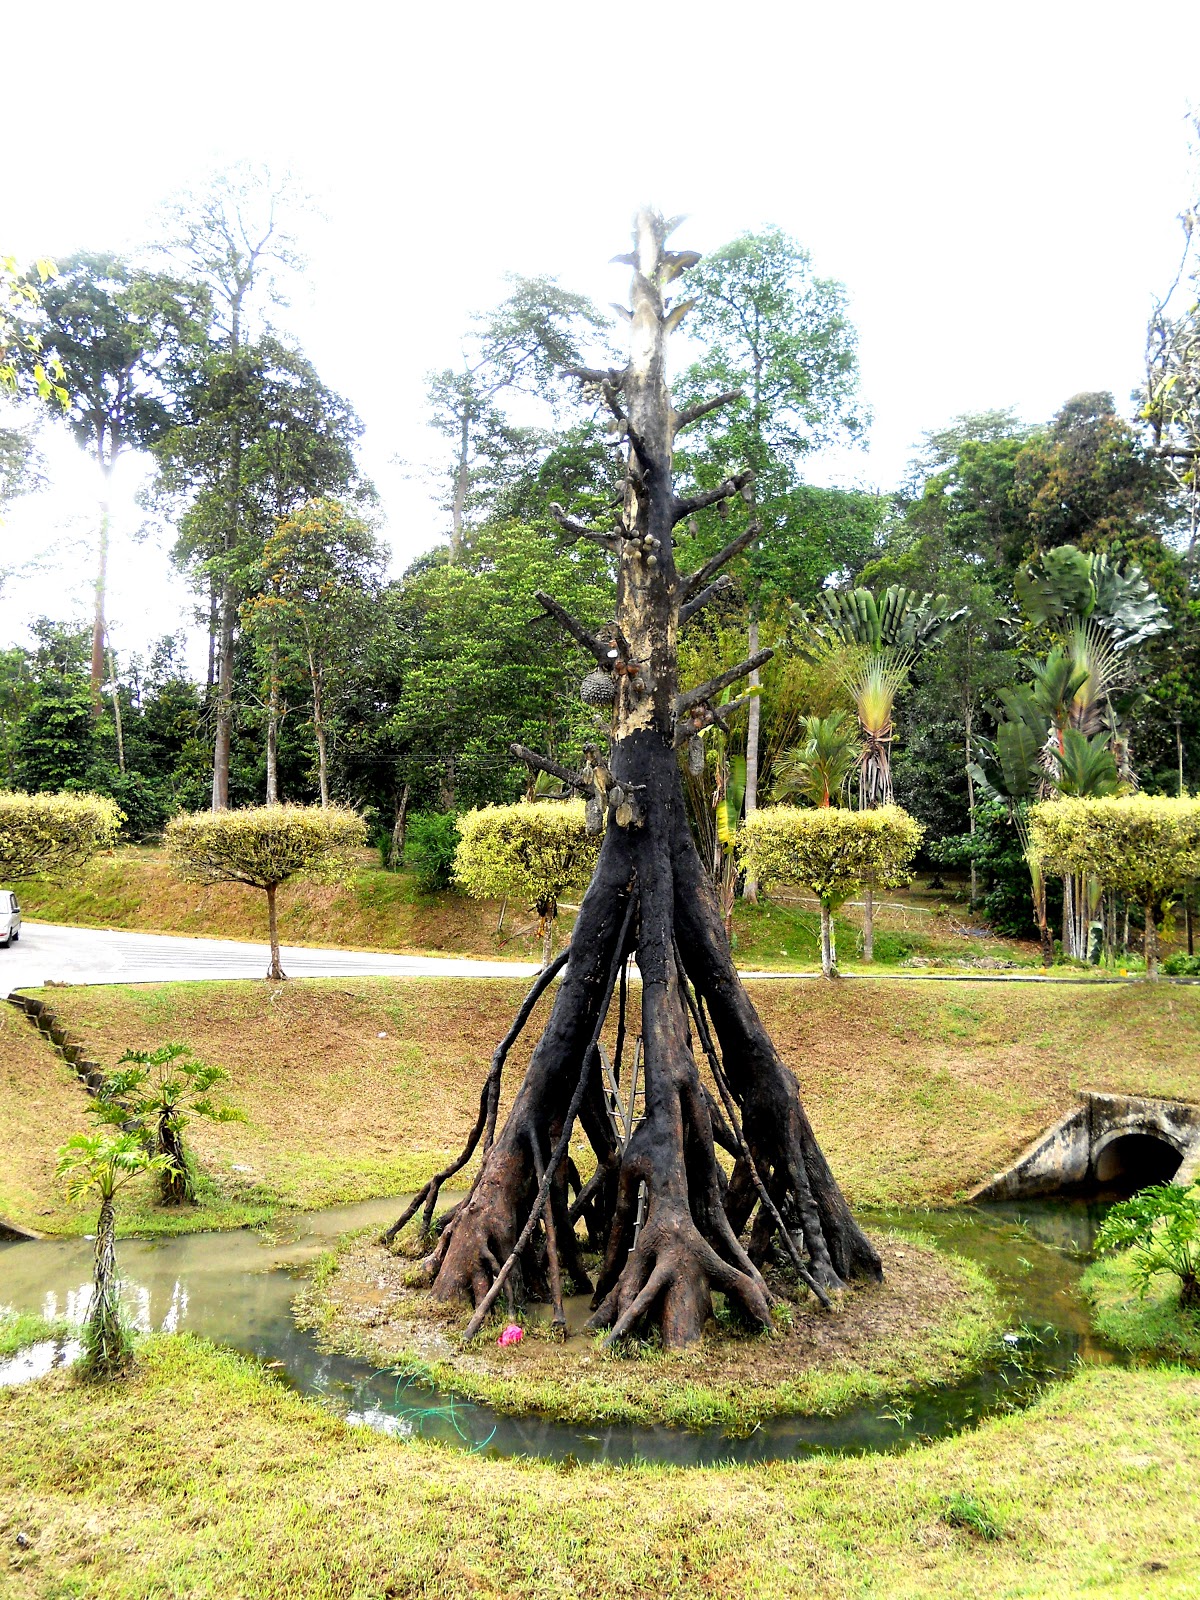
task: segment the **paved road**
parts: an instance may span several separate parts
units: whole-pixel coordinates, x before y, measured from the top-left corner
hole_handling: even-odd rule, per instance
[[[78,984],[221,980],[264,977],[268,960],[266,944],[81,928],[26,921],[18,944],[0,950],[0,997],[16,989],[41,986],[47,979]],[[530,978],[540,969],[534,963],[291,947],[282,948],[283,968],[290,977],[437,976],[468,978]],[[1095,984],[1095,976],[1049,976],[1031,972],[952,974],[904,971],[846,974],[851,981]],[[743,978],[788,981],[821,979],[819,971],[797,973],[740,970]],[[1139,978],[1109,978],[1107,982],[1137,982]],[[1200,980],[1174,979],[1174,983],[1196,983]]]
[[[269,958],[267,947],[243,942],[80,928],[25,921],[18,943],[0,950],[0,996],[15,989],[39,986],[48,979],[79,984],[209,980],[264,977]],[[385,975],[392,976],[529,977],[539,970],[534,963],[381,954],[370,952],[283,947],[283,969],[292,977]]]

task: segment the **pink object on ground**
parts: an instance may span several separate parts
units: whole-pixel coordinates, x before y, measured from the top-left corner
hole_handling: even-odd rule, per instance
[[[508,1324],[498,1338],[498,1345],[502,1347],[518,1343],[522,1340],[524,1336],[522,1328],[515,1324]]]

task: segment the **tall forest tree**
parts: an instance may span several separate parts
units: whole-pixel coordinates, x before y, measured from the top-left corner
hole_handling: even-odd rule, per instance
[[[300,257],[286,224],[286,213],[300,201],[292,181],[242,163],[217,176],[203,193],[184,196],[176,207],[168,250],[188,278],[204,287],[213,311],[201,361],[192,367],[192,399],[196,399],[196,370],[203,372],[208,395],[202,411],[207,424],[204,473],[212,548],[206,573],[210,596],[210,638],[215,644],[210,670],[216,691],[212,793],[213,810],[227,808],[234,719],[234,649],[240,600],[238,581],[246,512],[244,475],[252,410],[242,402],[248,379],[247,355],[252,333],[250,318],[258,295],[278,293],[279,276],[300,266]]]
[[[375,493],[356,466],[355,449],[363,428],[348,402],[325,386],[303,353],[271,335],[240,345],[236,374],[219,344],[202,350],[186,385],[183,417],[157,446],[159,502],[173,509],[178,528],[174,558],[212,598],[209,683],[216,695],[212,795],[214,810],[227,807],[235,710],[234,651],[245,607],[259,595],[264,578],[263,549],[281,520],[313,499],[349,495],[368,503]],[[282,715],[281,635],[268,627],[262,632],[268,804],[278,799],[278,738]]]
[[[290,635],[301,653],[308,672],[321,806],[330,804],[328,744],[331,711],[348,685],[352,666],[373,623],[375,604],[387,558],[368,522],[345,505],[331,498],[318,498],[305,503],[279,523],[264,545],[262,582],[252,612],[267,633],[271,652],[271,689],[275,691],[278,677],[277,658],[279,630]],[[268,805],[279,799],[270,760],[268,764]]]
[[[847,316],[844,286],[813,275],[809,253],[776,227],[758,233],[741,236],[693,267],[687,283],[697,302],[690,330],[707,351],[688,371],[681,389],[687,400],[719,390],[729,404],[706,411],[701,436],[686,451],[688,463],[703,488],[721,480],[727,463],[749,470],[740,503],[733,504],[733,530],[746,532],[746,549],[753,547],[760,524],[769,531],[768,545],[782,546],[782,531],[794,520],[809,524],[815,512],[854,511],[853,497],[839,497],[834,503],[804,504],[798,469],[804,456],[821,445],[858,436],[866,420],[856,398],[858,381],[856,336]],[[745,811],[748,816],[756,809],[759,784],[760,705],[753,697],[747,709]],[[759,645],[761,566],[751,555],[746,576],[749,587],[748,646],[752,655]],[[753,878],[747,882],[747,896],[754,898]]]
[[[90,670],[93,713],[99,715],[102,685],[106,677],[106,605],[110,543],[110,505],[112,477],[120,456],[128,449],[148,449],[170,426],[169,398],[161,374],[188,315],[187,298],[169,278],[141,271],[114,255],[80,253],[66,260],[42,289],[42,345],[56,357],[67,393],[65,408],[54,393],[45,402],[54,413],[64,413],[78,444],[92,455],[101,478]]]
[[[482,1145],[482,1162],[469,1196],[449,1214],[425,1266],[436,1299],[475,1301],[468,1333],[475,1333],[505,1287],[544,1288],[561,1326],[564,1277],[591,1290],[574,1227],[581,1218],[603,1255],[591,1322],[613,1341],[640,1327],[658,1327],[668,1349],[699,1339],[718,1289],[756,1325],[770,1325],[772,1298],[761,1271],[775,1240],[820,1300],[853,1276],[880,1277],[880,1258],[851,1215],[806,1119],[795,1079],[776,1052],[734,968],[717,900],[688,825],[676,750],[713,711],[717,694],[767,659],[763,651],[708,682],[685,688],[677,677],[677,633],[711,597],[714,578],[742,545],[738,540],[689,575],[676,569],[673,530],[688,517],[741,491],[741,474],[692,495],[675,492],[672,463],[676,437],[709,406],[674,409],[666,379],[667,335],[683,318],[687,303],[669,304],[666,289],[698,258],[666,248],[671,225],[643,210],[633,232],[629,362],[582,375],[602,396],[628,446],[624,501],[609,526],[585,524],[561,512],[565,532],[609,548],[618,566],[617,616],[597,633],[546,594],[539,603],[588,650],[612,692],[609,757],[594,754],[587,778],[528,753],[532,763],[565,777],[607,818],[597,868],[579,911],[569,951],[546,969],[492,1061],[474,1128],[461,1158],[425,1186],[390,1232],[392,1238],[422,1204],[427,1228],[443,1181]],[[632,1033],[643,1039],[645,1115],[625,1141],[607,1113],[598,1041],[615,995],[619,1041],[610,1067],[619,1080],[631,1072]],[[541,992],[565,966],[548,1021],[503,1127],[496,1129],[504,1058]],[[582,1185],[568,1155],[577,1122],[596,1156],[596,1175]],[[637,999],[622,975],[632,955],[641,971],[640,1026],[630,1012]],[[718,1140],[735,1159],[728,1183],[716,1158]],[[711,1070],[719,1101],[699,1077],[700,1055]],[[757,1210],[747,1246],[740,1237]]]
[[[445,478],[450,519],[450,560],[460,560],[470,506],[481,490],[487,500],[506,482],[535,456],[541,439],[537,431],[515,424],[503,404],[516,395],[552,395],[567,368],[580,359],[580,342],[606,328],[607,321],[584,296],[563,290],[552,278],[511,277],[511,294],[490,313],[477,315],[464,343],[461,364],[429,375],[428,386],[431,425],[451,443]]]
[[[1193,578],[1200,546],[1200,112],[1191,117],[1193,135],[1194,191],[1179,218],[1183,242],[1174,276],[1164,295],[1155,299],[1146,334],[1146,374],[1142,416],[1148,427],[1154,454],[1161,460],[1186,504],[1185,562]]]

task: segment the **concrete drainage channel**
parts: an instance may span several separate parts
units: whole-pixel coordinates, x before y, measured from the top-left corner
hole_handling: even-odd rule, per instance
[[[1065,1115],[1022,1152],[1010,1167],[986,1180],[968,1195],[968,1201],[997,1201],[1078,1193],[1089,1189],[1130,1193],[1149,1185],[1170,1182],[1186,1187],[1200,1178],[1200,1104],[1085,1091],[1078,1106]]]

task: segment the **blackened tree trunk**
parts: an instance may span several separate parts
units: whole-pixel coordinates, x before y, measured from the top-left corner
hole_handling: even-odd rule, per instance
[[[823,1302],[852,1276],[881,1277],[879,1256],[853,1220],[812,1134],[794,1077],[780,1059],[735,971],[717,897],[688,826],[676,749],[720,714],[709,702],[770,657],[764,650],[708,684],[684,690],[677,681],[677,631],[709,597],[713,575],[746,543],[742,539],[688,578],[674,567],[673,528],[693,511],[741,491],[749,473],[685,500],[672,489],[672,450],[676,433],[720,402],[674,412],[666,383],[665,343],[688,305],[669,306],[663,291],[699,257],[666,250],[667,225],[647,210],[635,222],[630,359],[625,369],[576,371],[603,396],[629,446],[624,502],[613,530],[587,528],[555,508],[563,528],[609,546],[618,560],[618,613],[605,638],[593,636],[547,595],[538,600],[614,677],[612,736],[608,760],[592,754],[586,780],[520,751],[575,784],[607,821],[597,869],[579,910],[563,979],[507,1121],[496,1131],[500,1081],[507,1049],[561,960],[549,964],[492,1063],[471,1137],[461,1157],[423,1189],[385,1238],[392,1239],[421,1205],[428,1231],[441,1184],[464,1165],[482,1140],[484,1158],[470,1195],[451,1212],[425,1265],[435,1298],[473,1300],[472,1334],[503,1291],[511,1305],[525,1293],[546,1294],[561,1326],[564,1279],[594,1296],[592,1324],[613,1338],[656,1325],[667,1347],[680,1348],[701,1336],[717,1290],[752,1323],[768,1324],[772,1300],[760,1269],[779,1250]],[[634,1034],[640,1034],[645,1115],[624,1129],[609,1113],[597,1039],[618,986],[618,1038],[611,1070],[628,1084]],[[597,1175],[582,1186],[567,1146],[577,1124],[595,1152]],[[604,1259],[594,1291],[580,1260],[579,1220]],[[634,1003],[624,966],[632,955],[641,974],[641,1027],[627,1013]],[[728,1180],[715,1155],[718,1140],[735,1158]]]

